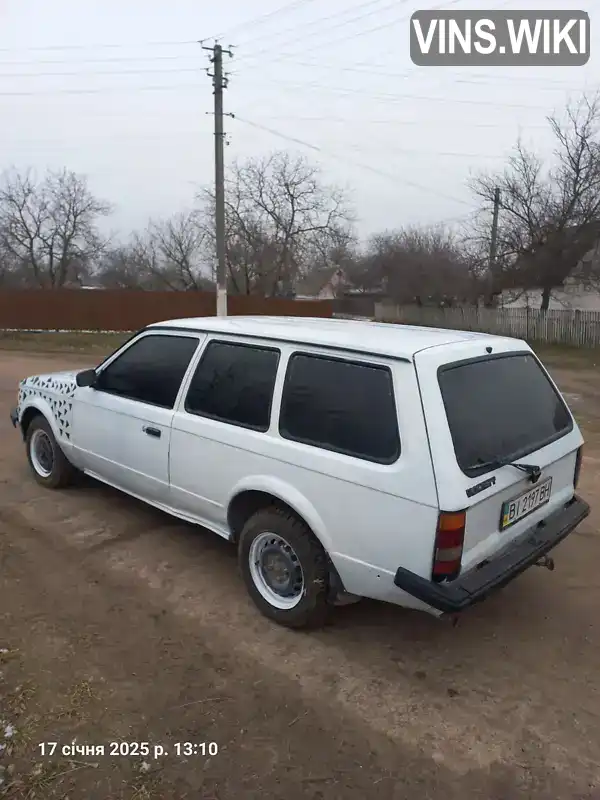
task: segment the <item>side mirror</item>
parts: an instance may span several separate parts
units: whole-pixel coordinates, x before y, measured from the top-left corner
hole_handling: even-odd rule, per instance
[[[92,387],[92,389],[95,384],[97,379],[97,374],[95,369],[89,369],[79,372],[76,376],[76,382],[79,387]]]

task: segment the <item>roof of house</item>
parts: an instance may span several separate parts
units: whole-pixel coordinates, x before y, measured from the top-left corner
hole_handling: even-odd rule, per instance
[[[317,296],[327,283],[333,279],[339,269],[339,267],[316,270],[312,272],[298,281],[295,288],[297,295],[309,297]]]
[[[460,331],[364,321],[329,318],[250,316],[234,316],[230,317],[201,317],[169,320],[151,324],[148,328],[157,329],[163,328],[196,330],[211,333],[232,334],[267,340],[273,340],[312,345],[410,360],[420,350],[441,345],[478,340],[487,342],[491,339],[499,341],[506,338],[475,332]]]

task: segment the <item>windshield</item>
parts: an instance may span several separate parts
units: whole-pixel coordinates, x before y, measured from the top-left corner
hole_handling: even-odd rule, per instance
[[[438,378],[458,464],[467,475],[476,476],[491,469],[500,462],[520,458],[542,447],[572,430],[572,419],[564,403],[534,356],[528,353],[510,353],[450,365],[440,368]]]

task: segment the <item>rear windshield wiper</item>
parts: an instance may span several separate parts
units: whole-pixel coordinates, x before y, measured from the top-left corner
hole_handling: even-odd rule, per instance
[[[537,480],[541,474],[541,470],[540,466],[523,463],[514,462],[509,459],[497,459],[486,461],[480,459],[478,463],[471,465],[467,468],[468,470],[489,469],[496,469],[505,466],[511,466],[524,472],[525,472],[533,478]]]

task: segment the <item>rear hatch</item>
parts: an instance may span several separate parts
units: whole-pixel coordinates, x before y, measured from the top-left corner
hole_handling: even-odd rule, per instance
[[[420,387],[437,487],[440,511],[467,511],[461,571],[466,571],[499,552],[573,497],[578,451],[583,442],[580,431],[553,381],[526,343],[516,340],[482,336],[420,351],[414,357]]]

